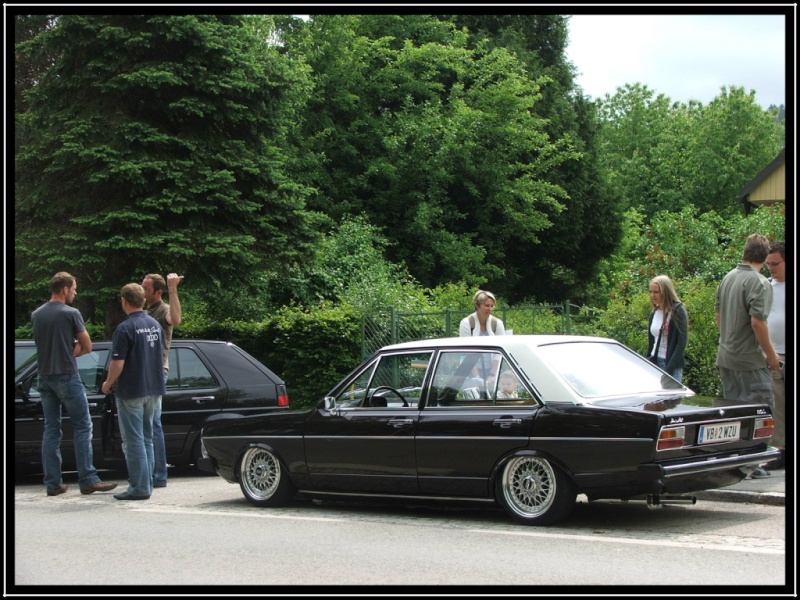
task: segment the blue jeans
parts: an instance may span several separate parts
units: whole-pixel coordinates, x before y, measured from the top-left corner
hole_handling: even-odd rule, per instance
[[[164,434],[161,422],[162,397],[159,396],[154,410],[153,421],[153,436],[154,458],[153,485],[161,487],[166,486],[167,482],[167,465]],[[168,378],[168,373],[164,372],[165,385]]]
[[[92,432],[93,428],[84,386],[78,374],[59,374],[57,375],[39,376],[38,387],[40,393],[44,417],[44,430],[42,444],[42,462],[44,474],[44,483],[48,490],[56,490],[63,484],[61,467],[62,461],[60,446],[62,435],[62,404],[66,409],[74,431],[74,447],[76,466],[78,471],[80,488],[88,487],[100,481],[93,463]]]
[[[656,356],[656,365],[662,369],[668,372],[676,381],[681,382],[682,378],[683,368],[679,368],[675,369],[670,373],[666,368],[666,360]]]
[[[123,441],[122,446],[126,461],[129,478],[129,485],[127,493],[134,496],[150,496],[152,492],[152,482],[154,462],[153,435],[153,419],[156,402],[161,400],[159,395],[153,395],[123,400],[116,398],[119,427]]]

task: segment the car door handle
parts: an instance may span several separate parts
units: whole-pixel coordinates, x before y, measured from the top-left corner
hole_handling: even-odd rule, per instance
[[[98,404],[96,403],[88,403],[88,407],[91,408],[97,408]]]
[[[197,404],[201,404],[214,401],[216,397],[212,396],[201,396],[197,397],[192,397],[191,399]]]
[[[397,428],[407,425],[413,424],[413,419],[405,418],[396,418],[388,420],[388,423],[394,427]]]
[[[505,417],[503,418],[494,419],[493,424],[501,427],[502,428],[508,428],[514,425],[518,425],[522,423],[522,419],[516,418]]]

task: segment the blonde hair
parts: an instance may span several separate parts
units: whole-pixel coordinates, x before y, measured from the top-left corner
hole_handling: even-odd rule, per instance
[[[473,297],[473,304],[476,309],[480,307],[486,300],[488,298],[493,300],[497,305],[497,301],[495,297],[491,292],[483,290],[478,290]]]
[[[665,315],[671,314],[675,305],[680,301],[672,281],[667,275],[657,275],[650,280],[650,284],[656,284],[659,288],[661,299],[661,304],[660,308],[664,311]],[[651,301],[651,308],[654,312],[658,307]]]

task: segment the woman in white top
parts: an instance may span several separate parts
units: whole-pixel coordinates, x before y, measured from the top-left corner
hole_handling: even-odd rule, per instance
[[[685,351],[688,335],[688,316],[684,307],[678,297],[672,280],[667,275],[658,275],[649,282],[649,292],[652,309],[649,319],[647,357],[655,364],[667,372],[675,379],[680,382],[685,364]]]
[[[496,297],[490,292],[482,290],[478,290],[473,297],[473,303],[475,307],[475,312],[461,320],[459,330],[459,337],[465,337],[487,335],[505,335],[505,329],[502,321],[493,316],[493,312],[496,306]]]
[[[461,320],[459,330],[459,337],[505,335],[505,329],[502,321],[492,315],[496,305],[496,298],[492,293],[484,290],[478,290],[473,297],[473,303],[475,307],[475,312]],[[490,371],[482,387],[486,390],[494,389],[500,364],[499,356],[492,363]],[[481,378],[476,367],[473,371],[473,377]]]

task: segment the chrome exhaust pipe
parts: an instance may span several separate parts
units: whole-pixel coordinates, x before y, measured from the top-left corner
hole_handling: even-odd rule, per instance
[[[695,505],[697,501],[696,497],[692,496],[664,496],[656,494],[649,494],[647,497],[647,506],[650,508],[659,508],[664,505],[669,504],[686,504]]]

